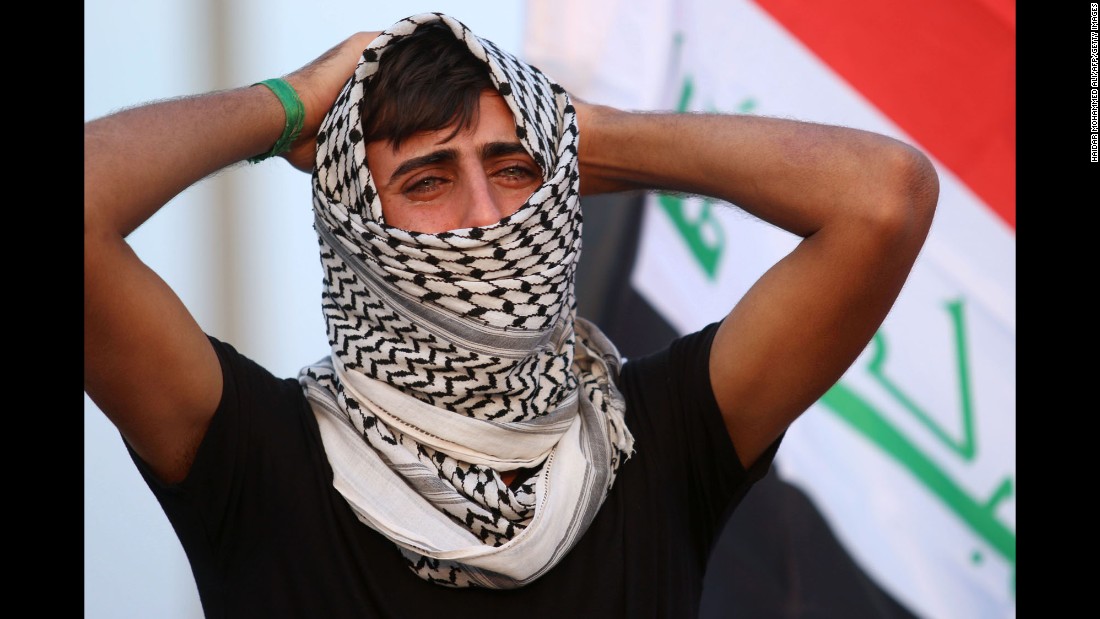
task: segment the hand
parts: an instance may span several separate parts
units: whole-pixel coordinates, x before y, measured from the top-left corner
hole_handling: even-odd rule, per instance
[[[621,111],[607,106],[588,103],[570,93],[570,100],[575,109],[579,134],[578,151],[578,161],[581,175],[580,192],[582,196],[640,189],[640,185],[627,182],[618,176],[619,170],[609,164],[603,152],[602,128],[609,123],[613,123]]]
[[[316,137],[322,121],[331,108],[344,85],[353,74],[366,47],[380,32],[358,32],[329,50],[315,60],[286,76],[286,80],[296,90],[305,107],[305,118],[300,135],[288,152],[280,155],[296,168],[306,172],[312,172],[316,157]]]

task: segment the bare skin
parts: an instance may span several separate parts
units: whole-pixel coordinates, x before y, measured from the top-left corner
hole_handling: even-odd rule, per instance
[[[666,189],[717,197],[804,238],[794,251],[770,269],[726,316],[712,345],[710,377],[727,430],[743,464],[749,466],[811,404],[837,380],[866,345],[895,300],[926,237],[938,198],[938,181],[930,162],[915,149],[885,136],[845,128],[750,116],[629,113],[576,101],[580,139],[581,195],[623,190]],[[141,106],[85,124],[85,389],[159,478],[168,483],[184,480],[222,393],[220,365],[204,333],[174,293],[131,251],[124,238],[177,193],[215,171],[269,148],[281,131],[284,116],[276,97],[260,86]],[[515,143],[514,130],[497,94],[483,96],[479,124],[445,142],[448,129],[415,137],[396,151],[388,144],[368,144],[368,159],[380,190],[387,223],[427,233],[493,223],[518,208],[541,182],[541,173],[525,155],[488,145]],[[359,33],[287,78],[306,104],[306,126],[286,160],[302,171],[312,169],[318,126],[374,33]]]
[[[515,122],[502,97],[494,91],[486,91],[481,96],[477,121],[470,128],[452,136],[451,128],[417,134],[402,143],[400,149],[394,150],[389,142],[374,142],[367,145],[367,160],[380,195],[386,224],[413,231],[431,233],[493,224],[517,211],[542,182],[542,171],[515,136]]]

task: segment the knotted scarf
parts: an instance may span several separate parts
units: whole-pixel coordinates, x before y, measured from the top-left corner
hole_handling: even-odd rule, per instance
[[[315,222],[324,274],[323,310],[332,355],[302,369],[299,378],[317,418],[336,487],[363,523],[395,542],[417,575],[432,582],[459,587],[515,588],[530,582],[551,569],[587,530],[613,484],[618,467],[632,452],[633,439],[624,423],[624,401],[614,382],[620,367],[619,352],[595,326],[575,315],[574,278],[581,245],[576,115],[567,93],[544,74],[477,36],[452,17],[433,13],[404,18],[372,41],[319,130],[317,159],[312,181]],[[388,48],[425,23],[442,22],[487,68],[491,80],[514,115],[517,138],[543,171],[543,182],[518,211],[494,224],[433,234],[406,231],[387,225],[366,158],[358,103]],[[536,471],[512,489],[501,480],[501,473],[523,469]]]

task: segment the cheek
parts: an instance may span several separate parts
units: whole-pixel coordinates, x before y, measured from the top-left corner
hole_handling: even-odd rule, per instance
[[[501,190],[500,199],[502,206],[503,216],[511,215],[518,211],[531,197],[541,184],[538,181],[528,186],[517,188],[510,188]]]
[[[507,202],[502,210],[501,215],[503,217],[512,215],[522,208],[529,198],[532,193],[528,192],[516,196]]]

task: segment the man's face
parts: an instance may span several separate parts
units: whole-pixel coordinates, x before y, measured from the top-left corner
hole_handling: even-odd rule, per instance
[[[388,141],[376,141],[366,145],[368,164],[380,196],[384,218],[387,224],[410,231],[433,233],[489,225],[517,211],[542,182],[542,171],[516,138],[514,120],[503,98],[495,91],[486,90],[481,95],[478,122],[447,140],[454,127],[417,134],[404,141],[396,152]]]

